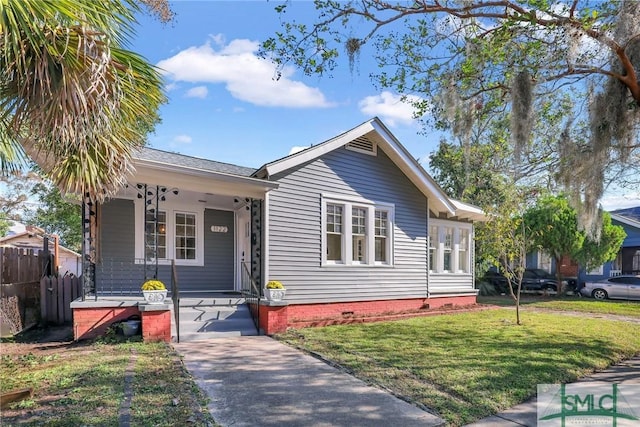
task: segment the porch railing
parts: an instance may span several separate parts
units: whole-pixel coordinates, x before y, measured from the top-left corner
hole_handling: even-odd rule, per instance
[[[259,286],[258,286],[249,269],[249,263],[243,262],[242,264],[241,287],[241,291],[247,303],[258,334],[260,334],[260,328],[259,309],[261,296]]]
[[[141,286],[145,279],[145,266],[144,259],[138,258],[126,258],[111,257],[107,258],[103,258],[95,265],[95,289],[96,295],[141,295]],[[160,265],[157,278],[167,285],[173,296],[172,266],[168,264],[166,265]]]
[[[622,275],[622,270],[618,270],[618,269],[616,270],[610,270],[610,277],[614,277]]]

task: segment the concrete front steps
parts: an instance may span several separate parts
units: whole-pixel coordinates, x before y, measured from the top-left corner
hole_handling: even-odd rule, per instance
[[[253,336],[258,334],[247,304],[243,298],[235,296],[217,296],[196,298],[190,297],[180,299],[179,328],[179,342],[186,342],[236,336]],[[172,326],[172,333],[173,341],[178,341],[178,331],[175,329],[175,317]]]

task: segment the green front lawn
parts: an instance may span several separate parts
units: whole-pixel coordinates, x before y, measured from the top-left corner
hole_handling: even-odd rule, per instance
[[[435,410],[451,425],[462,425],[503,410],[527,399],[535,394],[537,384],[570,382],[591,372],[640,353],[640,325],[600,319],[592,319],[533,312],[523,312],[523,326],[516,325],[514,310],[497,309],[486,311],[418,318],[400,321],[336,326],[291,331],[277,337],[288,343],[316,353],[341,365],[362,379],[382,386]]]
[[[521,298],[521,307],[527,307],[548,309],[566,311],[576,311],[600,314],[610,314],[634,317],[640,317],[640,301],[609,300],[601,301],[590,298],[584,298],[573,296],[562,297],[550,296],[532,296],[528,295]],[[478,296],[478,302],[482,304],[489,304],[503,306],[515,306],[515,303],[510,296]]]

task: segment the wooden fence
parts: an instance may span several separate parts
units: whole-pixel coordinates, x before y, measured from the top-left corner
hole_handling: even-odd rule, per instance
[[[47,323],[51,323],[59,325],[72,322],[72,311],[70,307],[70,303],[81,296],[81,279],[75,276],[53,277],[43,277],[40,282],[40,293],[41,321]]]
[[[81,280],[77,277],[68,276],[63,278],[52,276],[45,276],[55,264],[52,253],[41,251],[35,253],[33,249],[10,248],[0,248],[0,323],[2,335],[14,334],[38,323],[52,323],[59,324],[71,322],[70,302],[81,295]]]

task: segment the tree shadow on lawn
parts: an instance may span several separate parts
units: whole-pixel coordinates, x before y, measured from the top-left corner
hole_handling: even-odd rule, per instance
[[[567,383],[635,355],[640,347],[629,343],[637,340],[609,340],[596,336],[582,334],[580,327],[594,327],[598,324],[579,319],[567,320],[567,325],[561,324],[547,334],[540,333],[540,329],[528,329],[527,324],[519,326],[506,319],[501,323],[493,317],[492,331],[475,334],[471,331],[461,332],[460,326],[442,322],[434,326],[429,322],[408,324],[416,321],[401,321],[367,325],[343,335],[339,333],[320,338],[320,347],[313,350],[323,353],[363,379],[378,382],[411,400],[436,409],[452,424],[465,423],[496,413],[535,396],[538,384]],[[384,370],[398,380],[385,377]],[[411,386],[402,382],[403,378],[410,379]],[[546,320],[544,316],[537,316],[538,322]],[[317,338],[313,333],[310,342]]]

